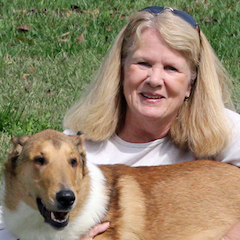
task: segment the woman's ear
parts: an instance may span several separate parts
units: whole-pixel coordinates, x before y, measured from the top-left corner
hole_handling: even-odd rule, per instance
[[[197,77],[197,71],[191,71],[191,77],[189,83],[189,85],[186,91],[185,99],[188,99],[190,96],[192,91],[193,91]]]
[[[191,85],[192,79],[186,91],[185,95],[185,99],[188,99],[190,97],[192,88],[192,83]]]

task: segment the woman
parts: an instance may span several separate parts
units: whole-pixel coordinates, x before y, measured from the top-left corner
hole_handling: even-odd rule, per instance
[[[231,163],[240,166],[240,150],[239,146],[240,138],[240,115],[226,108],[231,108],[232,104],[228,88],[231,81],[225,71],[206,38],[195,21],[187,14],[181,11],[154,6],[142,10],[134,14],[127,25],[121,30],[94,81],[90,87],[90,91],[75,104],[67,113],[64,121],[65,133],[74,134],[80,130],[84,132],[87,139],[85,143],[88,161],[100,164],[108,164],[121,163],[133,166],[169,164],[205,158]],[[99,232],[104,231],[108,226],[107,222],[105,225],[99,225],[90,231],[86,239],[90,239]],[[224,239],[240,239],[240,234],[237,224]],[[239,236],[234,238],[235,233]]]
[[[128,143],[147,143],[164,138],[164,143],[171,143],[171,147],[178,151],[176,162],[179,162],[179,153],[184,156],[180,160],[194,160],[200,158],[212,158],[222,161],[229,161],[238,164],[238,152],[230,158],[226,155],[222,156],[228,148],[234,146],[229,144],[232,129],[239,121],[239,115],[224,108],[233,106],[228,89],[229,79],[219,61],[215,55],[204,34],[200,31],[198,26],[192,18],[191,24],[175,13],[187,14],[180,11],[158,7],[150,7],[133,15],[128,25],[124,27],[118,36],[95,80],[90,87],[90,91],[67,112],[64,122],[64,127],[69,133],[81,130],[85,133],[86,138],[95,142],[87,141],[88,159],[98,163],[116,163],[109,157],[101,161],[93,155],[101,153],[113,141],[124,141]],[[172,156],[163,162],[154,162],[154,164],[163,164],[174,163]],[[136,161],[128,165],[139,165]],[[153,165],[145,162],[140,165]]]

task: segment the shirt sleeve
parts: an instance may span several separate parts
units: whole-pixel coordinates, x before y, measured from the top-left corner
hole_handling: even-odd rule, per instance
[[[18,240],[14,235],[7,230],[2,220],[2,207],[0,207],[0,240]]]
[[[217,161],[221,161],[223,162],[232,164],[237,166],[240,167],[240,115],[237,113],[230,110],[227,110],[230,120],[230,140],[229,144],[216,158]]]
[[[5,227],[3,223],[0,223],[0,239],[5,240],[17,240],[17,238],[8,231]]]

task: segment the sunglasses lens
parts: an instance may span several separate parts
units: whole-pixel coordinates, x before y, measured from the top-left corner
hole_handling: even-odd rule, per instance
[[[156,14],[154,15],[161,13],[164,9],[164,7],[155,6],[152,6],[145,8],[140,11],[147,11],[152,14]]]
[[[160,13],[166,9],[168,9],[173,12],[173,14],[177,15],[178,16],[184,20],[195,28],[198,26],[198,25],[194,19],[188,14],[184,12],[179,10],[175,10],[171,8],[167,8],[156,6],[152,6],[145,8],[140,11],[146,11],[154,15],[156,15]]]
[[[178,16],[182,18],[184,20],[190,24],[195,28],[196,28],[198,24],[196,22],[190,15],[182,11],[178,10],[174,10],[173,13]]]

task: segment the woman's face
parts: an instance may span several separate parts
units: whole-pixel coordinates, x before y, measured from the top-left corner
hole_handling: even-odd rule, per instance
[[[173,119],[177,116],[178,111],[183,102],[186,97],[189,97],[191,89],[190,85],[191,73],[190,66],[184,57],[178,52],[170,48],[163,39],[157,30],[148,28],[143,31],[141,41],[138,48],[127,56],[124,67],[124,75],[123,88],[124,94],[127,104],[127,119],[139,119],[144,118],[162,121],[163,120],[171,123]]]

